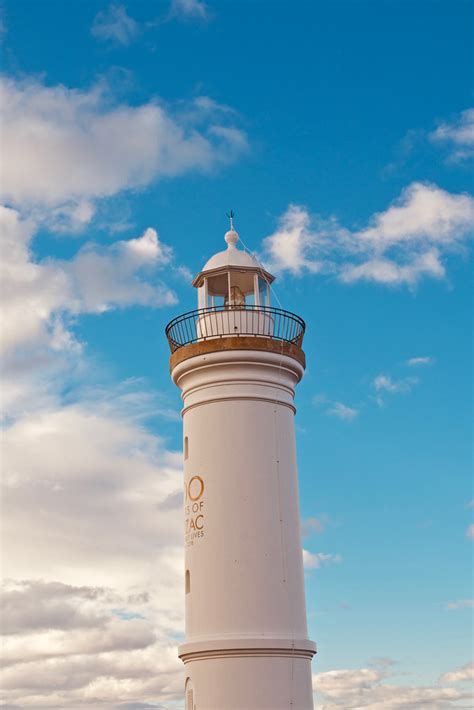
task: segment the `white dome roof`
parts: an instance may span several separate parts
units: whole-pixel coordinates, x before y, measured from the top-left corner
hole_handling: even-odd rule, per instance
[[[219,268],[230,266],[260,268],[258,261],[251,255],[247,252],[237,249],[235,246],[239,238],[237,232],[232,229],[225,234],[225,240],[228,245],[227,249],[217,253],[209,259],[203,268],[201,273]]]
[[[226,250],[217,253],[209,259],[202,269],[194,279],[192,283],[196,288],[200,288],[203,284],[205,278],[211,279],[216,278],[221,278],[224,271],[234,268],[241,272],[247,271],[247,275],[253,283],[253,274],[257,272],[269,283],[273,283],[274,277],[263,268],[255,257],[246,251],[237,249],[236,245],[240,237],[231,224],[231,229],[226,233],[224,238],[228,246]]]

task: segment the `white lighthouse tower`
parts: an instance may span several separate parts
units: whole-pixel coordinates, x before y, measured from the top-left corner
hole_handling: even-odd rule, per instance
[[[311,661],[316,646],[307,637],[303,568],[300,529],[294,421],[294,389],[304,373],[305,359],[302,346],[305,324],[298,316],[270,306],[270,284],[274,279],[251,255],[237,248],[238,235],[232,226],[225,236],[227,249],[214,255],[192,282],[198,293],[198,309],[173,319],[166,330],[172,353],[170,361],[171,376],[183,395],[185,505],[185,581],[186,637],[178,652],[185,665],[185,710],[312,710]]]

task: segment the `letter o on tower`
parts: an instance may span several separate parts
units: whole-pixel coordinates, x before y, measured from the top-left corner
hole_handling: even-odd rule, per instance
[[[199,500],[202,496],[204,491],[204,483],[203,479],[199,476],[195,475],[190,480],[188,486],[188,496],[190,500],[194,502]]]

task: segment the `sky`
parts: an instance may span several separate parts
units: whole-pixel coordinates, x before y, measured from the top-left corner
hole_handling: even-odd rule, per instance
[[[472,675],[472,546],[474,538],[470,435],[472,416],[472,271],[474,119],[472,87],[472,3],[459,0],[271,2],[193,0],[108,2],[87,0],[3,0],[1,7],[2,70],[1,81],[2,458],[3,708],[181,709],[184,674],[175,647],[183,636],[182,442],[179,393],[170,380],[164,327],[172,318],[197,306],[191,280],[210,256],[223,248],[230,208],[243,243],[276,277],[272,302],[305,318],[306,373],[297,390],[296,427],[309,635],[319,646],[313,665],[315,708],[441,709],[470,707]]]

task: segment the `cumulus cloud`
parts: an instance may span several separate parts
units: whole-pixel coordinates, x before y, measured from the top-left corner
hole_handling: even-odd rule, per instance
[[[115,597],[109,590],[98,587],[75,587],[58,582],[46,582],[42,580],[23,580],[19,581],[5,580],[2,585],[1,599],[4,618],[1,631],[6,635],[22,634],[44,630],[93,628],[101,625],[104,619],[103,612],[98,613],[97,601],[111,605]]]
[[[48,348],[53,351],[67,350],[77,351],[80,346],[69,327],[70,319],[81,313],[99,313],[112,308],[137,304],[158,307],[174,303],[176,299],[172,291],[154,276],[161,269],[169,265],[173,257],[171,248],[161,242],[156,231],[149,227],[139,238],[116,242],[106,248],[91,244],[83,246],[71,260],[65,261],[51,259],[35,260],[31,248],[31,242],[35,232],[35,225],[31,219],[23,220],[16,210],[0,206],[0,225],[2,230],[1,263],[2,288],[0,293],[2,312],[1,350],[4,354],[16,351],[20,347]]]
[[[382,252],[394,245],[415,243],[444,245],[459,241],[472,230],[474,222],[474,200],[471,196],[463,194],[451,194],[435,186],[421,183],[414,183],[403,191],[399,199],[385,211],[374,215],[371,219],[369,227],[357,233],[361,243],[369,245],[376,251]]]
[[[409,393],[413,387],[415,385],[420,381],[415,377],[408,377],[396,380],[395,380],[389,375],[381,373],[375,377],[372,382],[372,386],[375,393],[375,401],[381,408],[385,403],[384,395],[405,394]]]
[[[358,410],[352,407],[347,406],[340,402],[334,402],[327,411],[327,413],[336,417],[347,421],[351,421],[355,419],[358,415]]]
[[[178,699],[181,692],[182,676],[173,638],[182,634],[182,572],[181,487],[182,483],[181,454],[167,450],[162,439],[144,428],[138,413],[141,400],[138,392],[131,390],[131,397],[122,397],[121,405],[108,403],[106,394],[27,413],[7,425],[3,433],[2,530],[2,571],[5,577],[2,606],[5,612],[2,643],[4,667],[0,683],[4,701],[27,707],[63,708],[91,704],[99,708],[118,702]]]
[[[353,421],[358,415],[360,410],[337,401],[331,400],[324,394],[319,394],[313,397],[313,403],[319,407],[324,407],[326,414],[333,416],[346,421]]]
[[[447,145],[450,150],[450,159],[453,161],[460,161],[474,157],[474,108],[469,108],[454,118],[452,122],[442,122],[430,136],[433,141]]]
[[[352,690],[370,687],[374,682],[380,680],[383,675],[379,670],[373,669],[364,668],[353,670],[335,670],[323,673],[313,675],[313,685],[316,690],[324,694],[331,696],[336,696],[341,693],[343,693],[349,688]]]
[[[152,228],[147,228],[141,237],[125,241],[119,241],[107,248],[101,248],[94,244],[85,244],[70,262],[58,262],[58,266],[64,270],[70,278],[82,312],[102,312],[113,308],[134,304],[153,307],[176,304],[176,298],[172,291],[162,283],[152,284],[141,277],[144,271],[150,272],[167,266],[172,261],[172,249],[160,242],[157,232]]]
[[[409,366],[416,366],[429,365],[434,363],[434,358],[433,358],[429,356],[423,356],[421,357],[414,357],[410,358],[405,362]]]
[[[2,499],[5,505],[4,521],[9,534],[2,538],[10,540],[11,552],[3,561],[3,573],[9,577],[43,574],[45,554],[50,574],[61,572],[63,581],[82,567],[101,562],[96,571],[102,585],[114,573],[131,582],[135,563],[130,559],[128,565],[122,568],[122,558],[133,558],[140,567],[150,550],[144,550],[160,537],[170,549],[180,545],[181,537],[180,515],[173,517],[176,509],[163,511],[157,517],[156,505],[181,489],[180,456],[167,452],[161,440],[148,432],[133,418],[129,419],[123,412],[118,415],[103,409],[99,399],[23,415],[4,430],[4,493]],[[127,520],[124,530],[116,525],[117,520]],[[35,540],[35,556],[32,560],[31,539]],[[75,570],[70,567],[69,558],[74,558]],[[107,571],[100,567],[107,557]]]
[[[90,705],[103,709],[140,698],[153,701],[180,698],[182,680],[174,640],[183,630],[182,605],[181,454],[167,449],[163,440],[143,425],[152,416],[178,417],[137,380],[106,387],[89,383],[84,347],[75,338],[72,319],[84,312],[93,313],[134,303],[157,306],[169,301],[169,291],[152,280],[157,270],[172,270],[172,250],[161,242],[155,230],[147,229],[141,236],[107,246],[85,245],[68,261],[35,258],[31,246],[36,226],[32,220],[22,219],[16,210],[2,207],[2,329],[3,363],[2,404],[5,418],[2,439],[2,574],[7,578],[3,590],[2,656],[4,665],[0,680],[5,706],[63,708]]]
[[[474,198],[466,194],[451,194],[435,185],[416,182],[408,186],[396,201],[384,211],[372,216],[367,227],[358,231],[342,228],[334,217],[326,220],[312,216],[304,206],[291,205],[280,219],[277,230],[263,241],[263,257],[269,268],[280,272],[285,270],[297,276],[307,272],[315,273],[326,272],[333,274],[344,283],[352,283],[364,280],[390,285],[404,284],[413,287],[422,277],[443,278],[446,272],[444,261],[449,253],[460,250],[472,233],[474,225]]]
[[[112,3],[106,11],[100,11],[95,17],[91,29],[91,33],[96,39],[110,41],[122,45],[129,45],[132,41],[136,39],[139,33],[139,25],[133,18],[128,15],[124,5]]]
[[[50,87],[36,80],[20,81],[3,78],[0,84],[3,153],[2,180],[2,198],[13,207],[46,212],[53,228],[58,221],[61,228],[70,219],[76,227],[88,222],[93,213],[95,200],[111,196],[126,189],[146,186],[155,179],[176,176],[190,170],[208,170],[236,159],[247,147],[246,135],[236,127],[228,124],[229,112],[225,113],[215,106],[213,110],[195,105],[191,115],[185,112],[174,115],[156,101],[136,106],[112,103],[103,88],[95,87],[88,91],[71,89],[61,85]]]
[[[423,277],[427,276],[442,279],[445,275],[445,269],[440,260],[438,250],[432,249],[423,254],[414,256],[409,264],[398,264],[393,259],[379,258],[372,258],[358,265],[344,265],[341,275],[341,280],[346,283],[351,283],[359,281],[370,281],[390,285],[405,284],[413,286]]]
[[[463,599],[450,602],[445,606],[449,610],[458,610],[463,609],[474,608],[474,599]]]
[[[186,19],[199,19],[203,20],[207,18],[208,14],[208,9],[206,4],[200,0],[172,0],[171,5],[171,13],[176,16]]]
[[[334,670],[313,675],[313,687],[321,710],[336,707],[351,709],[368,708],[374,710],[400,710],[405,709],[412,710],[416,708],[425,707],[435,710],[459,707],[458,701],[471,699],[470,693],[460,690],[435,684],[431,686],[410,686],[399,684],[390,684],[385,681],[392,675],[384,664],[378,667]],[[442,680],[444,684],[450,681]]]
[[[309,536],[314,533],[321,534],[329,523],[329,519],[327,515],[323,515],[316,518],[317,517],[312,517],[304,519],[301,524],[301,532],[303,537]]]
[[[303,548],[303,564],[306,569],[318,569],[325,565],[332,563],[340,563],[342,560],[342,556],[338,554],[331,554],[319,552],[317,553],[313,553]]]
[[[325,267],[324,256],[338,240],[338,236],[343,236],[336,221],[319,221],[315,230],[312,226],[311,216],[305,207],[292,204],[280,218],[277,231],[265,238],[263,244],[264,252],[270,268],[275,271],[288,271],[295,275],[301,275],[305,270],[315,274]]]
[[[470,524],[472,525],[469,525],[466,531],[466,537],[469,539],[474,539],[474,524]]]
[[[51,628],[17,634],[11,633],[3,638],[4,664],[1,675],[3,697],[12,703],[21,703],[21,707],[72,708],[80,707],[111,708],[128,701],[143,698],[153,702],[157,697],[164,701],[178,699],[181,687],[181,673],[173,644],[165,641],[163,631],[150,620],[153,605],[148,601],[136,602],[124,594],[120,601],[147,614],[149,618],[121,618],[109,605],[120,596],[105,589],[103,596],[87,597],[87,592],[96,593],[98,589],[83,587],[81,596],[70,586],[70,595],[64,594],[58,600],[53,591],[52,602],[56,601],[60,608],[67,606],[75,618],[85,613],[95,625],[72,627],[65,619],[63,624],[57,613],[51,617]],[[27,581],[21,583],[26,597],[34,598],[39,583]],[[20,592],[16,598],[20,617],[25,607]]]
[[[378,374],[373,381],[373,385],[376,391],[379,392],[383,391],[391,393],[405,393],[409,392],[414,384],[416,384],[418,380],[415,378],[407,378],[396,381],[389,376],[384,374]]]
[[[454,683],[470,681],[474,680],[474,662],[466,664],[458,669],[446,673],[441,676],[440,681],[446,683]]]

